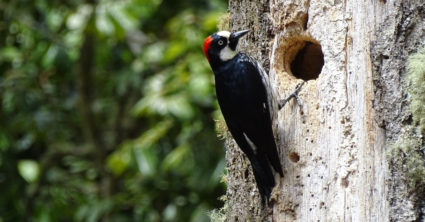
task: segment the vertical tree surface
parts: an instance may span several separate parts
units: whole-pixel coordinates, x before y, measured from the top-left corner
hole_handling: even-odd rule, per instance
[[[301,108],[292,100],[279,113],[276,134],[285,175],[274,189],[269,207],[262,207],[250,168],[249,163],[232,139],[227,140],[227,155],[228,181],[226,218],[230,221],[424,221],[423,180],[417,180],[415,185],[407,185],[408,177],[402,164],[396,166],[392,161],[398,158],[391,155],[392,145],[402,137],[416,138],[417,143],[423,144],[422,137],[413,135],[411,113],[408,108],[409,100],[407,95],[406,62],[409,54],[416,52],[419,45],[425,43],[425,1],[380,0],[366,1],[352,1],[264,0],[257,1],[243,0],[230,0],[231,31],[250,29],[249,35],[241,42],[240,49],[259,60],[269,72],[269,76],[279,90],[279,98],[282,99],[289,95],[302,80],[308,80],[300,92]],[[420,155],[420,163],[424,164],[424,156]]]

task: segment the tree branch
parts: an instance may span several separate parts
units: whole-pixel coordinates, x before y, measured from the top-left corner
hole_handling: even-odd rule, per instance
[[[103,159],[103,153],[105,153],[105,146],[101,138],[99,130],[95,120],[95,116],[92,111],[93,98],[93,94],[92,89],[94,88],[94,84],[92,78],[93,73],[92,72],[94,64],[95,40],[94,34],[90,30],[90,25],[88,25],[84,34],[84,38],[83,43],[80,49],[80,55],[78,63],[76,78],[77,77],[78,90],[80,99],[79,108],[82,119],[82,128],[84,132],[86,137],[91,145],[99,152],[99,159]]]

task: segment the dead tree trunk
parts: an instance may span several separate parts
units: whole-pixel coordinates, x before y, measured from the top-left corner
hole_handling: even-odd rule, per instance
[[[388,153],[392,144],[409,131],[412,123],[408,107],[406,73],[405,64],[409,54],[416,52],[418,45],[425,43],[425,0],[320,1],[298,0],[230,0],[231,31],[247,29],[252,30],[241,44],[241,49],[260,61],[279,90],[280,99],[284,98],[303,80],[308,80],[299,94],[303,104],[302,111],[292,100],[279,112],[276,135],[285,175],[273,191],[272,201],[268,207],[262,208],[249,163],[231,138],[226,141],[227,150],[228,186],[226,208],[226,221],[421,221],[425,220],[425,193],[419,189],[414,191],[406,185],[407,177],[403,169],[391,165],[393,157]],[[418,135],[419,144],[423,144],[423,138]]]

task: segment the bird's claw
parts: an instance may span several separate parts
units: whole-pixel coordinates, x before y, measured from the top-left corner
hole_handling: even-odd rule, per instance
[[[295,98],[295,99],[297,103],[300,107],[301,111],[302,109],[302,104],[298,95],[298,94],[302,87],[305,82],[304,80],[303,82],[299,83],[296,87],[294,91],[294,92],[291,93],[287,98],[280,100],[278,106],[279,110],[281,110],[286,104],[290,99]]]

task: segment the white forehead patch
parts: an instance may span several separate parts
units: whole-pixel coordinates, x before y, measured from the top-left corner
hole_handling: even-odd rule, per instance
[[[215,33],[220,36],[224,37],[228,39],[229,38],[231,33],[228,31],[222,31]]]

